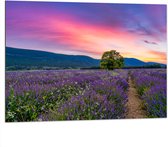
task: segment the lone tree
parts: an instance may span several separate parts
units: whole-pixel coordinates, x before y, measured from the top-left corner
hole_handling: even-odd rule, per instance
[[[105,69],[112,70],[116,68],[122,68],[124,65],[124,59],[120,54],[119,52],[116,52],[116,50],[112,50],[110,51],[104,52],[102,56],[102,58],[100,62],[100,68]]]

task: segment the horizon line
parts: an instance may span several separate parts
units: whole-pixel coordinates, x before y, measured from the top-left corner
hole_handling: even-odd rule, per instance
[[[22,48],[13,47],[9,46],[5,46],[5,56],[6,54],[6,49],[7,47],[10,48],[22,50],[25,50],[36,51],[50,53],[57,54],[71,56],[84,56],[89,57],[96,60],[101,60],[101,58],[95,58],[88,55],[73,54],[66,54],[53,52],[49,51],[40,50],[36,49],[38,50],[34,49]],[[147,62],[137,58],[131,57],[124,57],[123,55],[123,58],[127,58],[132,59],[130,58],[135,59],[136,59],[140,61],[142,61],[146,63],[150,63],[151,62]],[[167,61],[166,63],[162,63],[155,61],[151,61],[153,62],[161,64],[167,65]]]

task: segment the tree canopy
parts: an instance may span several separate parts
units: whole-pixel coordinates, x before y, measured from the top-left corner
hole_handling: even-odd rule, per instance
[[[105,69],[114,70],[112,69],[118,68],[122,68],[124,65],[124,59],[120,54],[120,53],[115,50],[110,50],[112,51],[107,51],[103,53],[100,63],[100,68]]]

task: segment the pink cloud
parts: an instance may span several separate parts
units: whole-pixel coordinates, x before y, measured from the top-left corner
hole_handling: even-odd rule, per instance
[[[25,43],[30,44],[32,40],[36,40],[39,44],[39,48],[45,48],[45,51],[49,51],[63,53],[70,52],[78,54],[88,55],[97,58],[101,58],[101,56],[104,51],[114,49],[119,51],[123,56],[128,57],[132,57],[141,59],[146,61],[151,60],[149,61],[154,61],[167,62],[164,56],[162,53],[158,54],[154,51],[151,51],[142,44],[135,43],[140,40],[144,40],[143,36],[129,32],[125,31],[125,30],[118,27],[101,26],[97,26],[86,22],[80,22],[70,15],[66,14],[53,15],[49,15],[44,13],[42,14],[38,13],[38,14],[31,13],[28,18],[18,20],[10,19],[7,22],[7,44],[10,43],[10,38],[8,41],[8,37],[12,36],[16,36],[16,38],[22,42],[22,40],[26,40]],[[44,41],[48,46],[43,47]],[[31,18],[31,16],[33,17],[33,22],[29,17]],[[37,17],[33,16],[34,15],[39,15]],[[60,49],[61,45],[63,47]],[[19,41],[18,44],[19,47]]]

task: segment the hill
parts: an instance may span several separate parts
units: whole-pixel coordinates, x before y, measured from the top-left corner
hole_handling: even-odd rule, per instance
[[[24,66],[31,67],[47,67],[66,68],[88,68],[94,66],[98,66],[100,61],[101,60],[94,59],[90,57],[81,55],[71,55],[57,54],[43,51],[39,51],[22,49],[18,49],[14,48],[6,47],[6,67],[16,66],[19,67],[26,67]]]
[[[145,67],[150,66],[148,67],[152,66],[150,67],[155,66],[159,66],[164,67],[167,65],[155,62],[146,62],[139,60],[135,58],[124,58],[124,63],[125,67]]]
[[[6,68],[7,70],[26,69],[45,69],[49,68],[52,69],[56,69],[77,68],[88,68],[99,67],[100,61],[100,60],[92,58],[88,56],[78,55],[69,55],[53,53],[44,51],[40,51],[25,49],[20,49],[16,48],[6,47]],[[154,65],[159,63],[151,62],[144,62],[135,58],[124,58],[124,61],[125,67],[140,67]],[[160,64],[158,65],[165,66],[164,64]]]

